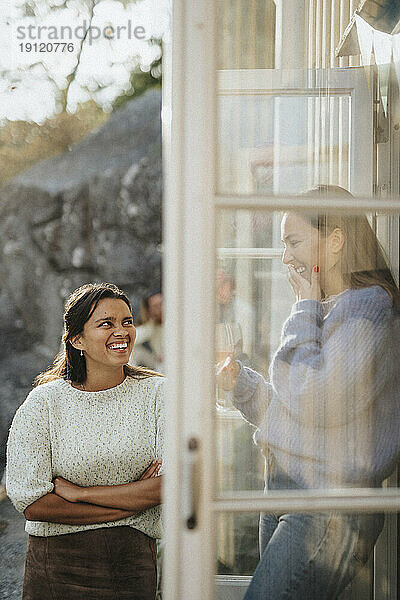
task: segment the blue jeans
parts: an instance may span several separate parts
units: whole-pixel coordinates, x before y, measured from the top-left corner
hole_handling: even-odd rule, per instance
[[[333,600],[339,595],[367,561],[383,526],[384,516],[380,514],[368,515],[357,515],[334,512],[323,514],[260,514],[260,560],[243,600]],[[291,482],[290,488],[297,486]]]

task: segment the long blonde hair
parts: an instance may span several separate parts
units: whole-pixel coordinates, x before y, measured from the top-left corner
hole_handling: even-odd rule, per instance
[[[343,232],[344,238],[344,245],[341,253],[339,266],[341,274],[346,285],[350,288],[363,288],[378,285],[385,289],[390,296],[395,307],[400,313],[400,298],[399,289],[391,272],[388,261],[376,235],[365,215],[338,215],[327,213],[318,212],[309,214],[301,214],[302,218],[307,221],[325,237],[337,228]],[[303,194],[316,197],[326,196],[334,198],[353,198],[350,192],[338,186],[326,185],[319,185]]]

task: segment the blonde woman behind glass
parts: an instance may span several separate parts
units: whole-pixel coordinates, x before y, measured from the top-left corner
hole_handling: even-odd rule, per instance
[[[400,379],[399,292],[375,235],[365,216],[341,216],[287,212],[282,220],[283,259],[296,300],[282,330],[281,343],[271,362],[268,382],[260,374],[232,360],[223,374],[221,383],[228,389],[234,389],[234,403],[244,417],[257,428],[254,437],[266,459],[266,491],[276,489],[323,489],[346,487],[380,487],[393,470],[400,456]],[[370,555],[383,525],[383,515],[350,514],[332,512],[324,514],[262,514],[260,521],[260,561],[245,596],[245,600],[331,600],[338,597]],[[320,186],[307,195],[337,197],[350,195],[344,189]]]

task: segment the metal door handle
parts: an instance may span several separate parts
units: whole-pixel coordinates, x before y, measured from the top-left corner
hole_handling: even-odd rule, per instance
[[[194,530],[197,524],[198,471],[198,464],[199,444],[197,439],[193,437],[188,440],[187,449],[185,454],[183,474],[183,511],[185,526],[189,529]]]

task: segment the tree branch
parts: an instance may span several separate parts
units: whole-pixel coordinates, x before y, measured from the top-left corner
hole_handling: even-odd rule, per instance
[[[77,56],[77,60],[75,66],[73,70],[67,77],[67,84],[66,88],[62,92],[62,110],[66,111],[67,106],[68,102],[68,95],[70,87],[75,78],[80,64],[81,56],[83,50],[83,46],[86,39],[89,31],[91,27],[94,14],[94,9],[97,3],[97,0],[91,0],[91,5],[89,11],[90,16],[89,19],[89,25],[85,33],[80,42],[79,50]]]

